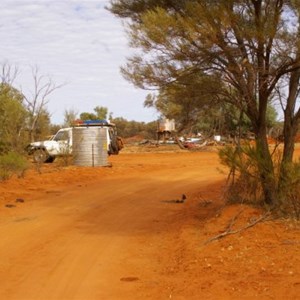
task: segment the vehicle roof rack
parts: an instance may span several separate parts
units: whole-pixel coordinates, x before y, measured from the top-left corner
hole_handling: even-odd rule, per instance
[[[114,126],[116,125],[112,123],[107,120],[102,120],[98,119],[100,120],[75,120],[72,125],[73,127],[82,126]]]

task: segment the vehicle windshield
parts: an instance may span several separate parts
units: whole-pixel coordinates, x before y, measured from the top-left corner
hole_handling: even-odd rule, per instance
[[[70,138],[69,137],[68,131],[61,131],[59,132],[58,132],[55,136],[53,140],[58,141],[66,141]]]

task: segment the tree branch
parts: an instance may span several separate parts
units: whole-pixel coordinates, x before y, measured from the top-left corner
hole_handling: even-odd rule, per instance
[[[248,229],[265,220],[271,215],[271,212],[269,211],[262,215],[258,218],[246,225],[238,229],[234,230],[232,228],[234,225],[236,221],[241,214],[243,210],[240,210],[230,221],[230,222],[226,228],[225,231],[220,234],[213,237],[204,242],[204,245],[206,245],[211,242],[226,237],[226,236],[236,234]]]

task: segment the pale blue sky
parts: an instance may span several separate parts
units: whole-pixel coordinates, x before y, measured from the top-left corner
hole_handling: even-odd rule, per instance
[[[109,4],[107,0],[0,0],[0,7],[0,63],[7,62],[13,65],[16,64],[21,72],[15,83],[15,87],[20,88],[27,94],[33,87],[30,66],[39,66],[40,74],[49,75],[57,84],[68,83],[53,93],[50,97],[48,108],[52,116],[52,123],[63,123],[63,114],[65,109],[73,109],[79,112],[87,111],[92,112],[94,107],[99,106],[108,107],[115,117],[121,116],[129,120],[150,121],[157,119],[157,114],[154,110],[144,108],[143,103],[147,92],[137,89],[120,75],[120,66],[125,64],[126,58],[133,52],[128,46],[128,42],[121,21],[108,12],[104,7]]]

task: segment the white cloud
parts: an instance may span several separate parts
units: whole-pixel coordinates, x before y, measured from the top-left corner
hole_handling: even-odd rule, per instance
[[[26,91],[33,87],[30,72],[30,65],[37,65],[42,74],[49,74],[56,83],[68,82],[65,86],[55,91],[51,96],[48,108],[52,114],[52,121],[60,124],[63,120],[63,113],[65,109],[72,108],[80,112],[85,111],[92,111],[96,105],[106,106],[117,116],[122,116],[128,119],[150,121],[156,118],[156,112],[142,107],[146,92],[136,89],[120,75],[119,69],[125,62],[125,58],[129,55],[130,51],[124,31],[120,21],[107,11],[104,7],[108,5],[108,1],[50,0],[1,0],[0,5],[1,16],[0,21],[0,61],[7,61],[12,64],[17,64],[22,72],[18,79],[18,84]]]

